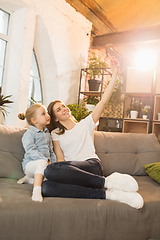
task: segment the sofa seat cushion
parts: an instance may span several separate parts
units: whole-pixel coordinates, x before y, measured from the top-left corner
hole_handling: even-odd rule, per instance
[[[140,187],[139,193],[143,196],[145,203],[144,207],[140,210],[137,210],[125,204],[109,200],[93,199],[44,198],[42,203],[31,201],[32,185],[29,184],[17,185],[16,180],[0,179],[0,228],[1,238],[4,240],[12,239],[13,240],[36,240],[34,239],[42,240],[46,239],[57,240],[70,240],[72,239],[77,240],[81,239],[86,240],[106,240],[120,239],[127,240],[136,240],[134,239],[144,240],[151,236],[156,239],[160,234],[159,224],[160,220],[160,213],[158,209],[160,209],[160,185],[147,176],[140,177],[136,177]]]
[[[141,176],[143,175],[147,175],[143,167],[144,165],[155,162],[160,162],[160,145],[155,135],[156,134],[145,134],[123,133],[118,133],[104,132],[96,131],[94,137],[95,135],[95,142],[96,152],[102,162],[105,177],[111,174],[114,172],[127,173],[131,175],[137,175]]]
[[[159,240],[160,238],[160,186],[158,183],[148,176],[136,176],[135,178],[137,181],[139,185],[139,192],[142,196],[144,200],[144,208],[143,206],[142,210],[147,212],[149,213],[151,222],[150,221],[151,227],[150,238]],[[147,231],[147,227],[146,225],[146,229]]]

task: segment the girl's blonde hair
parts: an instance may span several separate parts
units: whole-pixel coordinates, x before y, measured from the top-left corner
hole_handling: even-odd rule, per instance
[[[34,125],[31,120],[31,118],[35,117],[35,113],[38,108],[41,107],[42,107],[42,105],[38,103],[36,103],[32,105],[26,110],[25,114],[23,113],[19,113],[18,115],[19,119],[24,120],[26,118],[27,121],[29,125]]]

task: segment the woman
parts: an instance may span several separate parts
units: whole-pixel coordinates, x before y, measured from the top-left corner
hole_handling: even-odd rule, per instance
[[[96,154],[93,141],[94,129],[98,125],[98,121],[104,109],[105,105],[110,98],[115,85],[116,80],[119,68],[119,64],[115,58],[111,58],[112,73],[112,78],[101,99],[91,114],[84,119],[77,123],[71,114],[70,110],[60,100],[56,100],[50,103],[48,107],[48,112],[51,118],[49,128],[51,132],[55,154],[58,162],[47,166],[44,174],[47,180],[42,183],[42,192],[43,196],[81,198],[92,198],[116,200],[128,204],[133,207],[138,209],[143,207],[143,198],[136,192],[138,189],[138,185],[134,178],[126,174],[114,173],[107,177],[103,177],[101,162]],[[107,190],[103,189],[107,187]]]

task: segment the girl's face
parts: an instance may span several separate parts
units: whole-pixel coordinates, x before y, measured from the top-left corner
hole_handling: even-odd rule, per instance
[[[61,102],[57,102],[53,107],[53,111],[56,117],[56,119],[54,120],[59,121],[64,121],[70,118],[71,117],[71,113],[69,108],[63,103]]]
[[[35,124],[38,129],[39,127],[39,129],[44,127],[50,123],[50,117],[47,112],[46,108],[43,106],[40,107],[36,110],[34,119],[35,123],[33,124]]]

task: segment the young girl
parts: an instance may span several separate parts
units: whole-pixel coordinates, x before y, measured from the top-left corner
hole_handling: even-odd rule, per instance
[[[39,103],[32,105],[27,109],[25,114],[19,114],[19,118],[23,120],[26,118],[27,121],[30,126],[28,130],[24,134],[22,138],[22,142],[25,152],[24,158],[22,164],[23,169],[25,174],[25,177],[19,180],[18,183],[32,183],[32,179],[34,178],[34,186],[32,196],[32,200],[42,202],[43,200],[41,192],[41,186],[44,176],[44,170],[48,164],[56,161],[56,157],[53,151],[53,147],[51,138],[50,134],[45,126],[50,123],[50,117],[47,112],[45,107]]]
[[[138,189],[138,185],[135,179],[129,175],[126,174],[114,173],[107,177],[103,177],[103,173],[101,163],[98,157],[95,153],[93,139],[95,127],[98,125],[98,121],[104,109],[106,103],[109,99],[112,93],[116,80],[119,67],[118,62],[113,58],[111,58],[112,68],[112,78],[110,83],[106,89],[100,102],[96,106],[93,112],[89,116],[77,123],[71,115],[70,109],[64,105],[60,100],[56,100],[50,103],[48,107],[48,112],[51,118],[50,125],[47,127],[50,129],[52,137],[54,149],[58,162],[50,165],[46,167],[44,174],[47,180],[42,183],[42,192],[43,196],[54,197],[89,198],[108,199],[120,201],[138,209],[143,207],[143,198],[136,192]],[[107,190],[103,189],[107,187]]]

